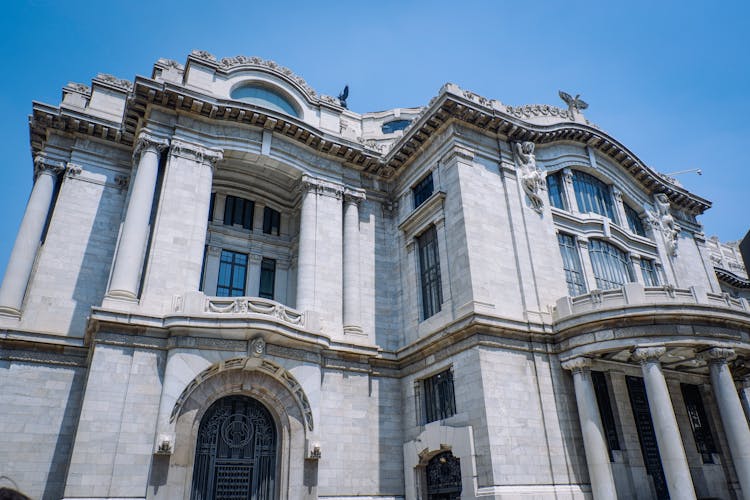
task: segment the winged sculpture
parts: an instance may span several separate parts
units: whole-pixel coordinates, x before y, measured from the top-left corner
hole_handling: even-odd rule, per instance
[[[347,103],[346,101],[348,97],[349,93],[349,88],[347,83],[342,91],[338,96],[338,98],[339,102],[342,107],[347,108]]]
[[[580,94],[578,94],[574,97],[561,90],[558,92],[561,99],[568,105],[569,111],[573,112],[574,111],[579,112],[587,108],[588,104],[584,101],[580,99]]]

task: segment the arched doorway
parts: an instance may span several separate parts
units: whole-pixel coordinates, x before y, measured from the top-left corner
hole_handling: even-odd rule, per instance
[[[460,459],[454,457],[451,451],[445,451],[436,455],[429,460],[426,469],[426,480],[427,500],[453,500],[460,499],[462,488],[460,463]]]
[[[261,403],[250,397],[237,395],[222,398],[213,403],[202,418],[198,433],[193,474],[191,500],[270,500],[274,498],[276,479],[277,431],[271,414]]]

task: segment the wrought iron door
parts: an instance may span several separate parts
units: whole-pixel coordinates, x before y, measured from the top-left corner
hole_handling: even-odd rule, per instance
[[[427,500],[455,500],[460,499],[462,489],[460,463],[460,459],[454,457],[451,451],[445,451],[433,457],[428,463],[426,471]]]
[[[269,412],[260,402],[245,396],[229,396],[216,401],[205,414],[200,424],[197,441],[192,484],[191,500],[272,500],[275,489],[277,439],[275,425]]]
[[[656,496],[658,500],[666,500],[670,498],[661,461],[652,420],[644,382],[642,378],[627,376],[626,378],[630,400],[641,448],[643,458],[647,474],[651,476],[656,490]]]

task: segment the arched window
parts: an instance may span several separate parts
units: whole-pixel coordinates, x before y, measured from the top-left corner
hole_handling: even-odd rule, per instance
[[[631,273],[627,255],[620,249],[604,241],[593,239],[589,241],[589,252],[595,278],[597,288],[602,290],[609,289],[620,288],[626,283],[632,281]]]
[[[231,98],[237,100],[245,102],[297,117],[299,117],[299,113],[289,100],[280,94],[269,88],[258,84],[251,84],[238,87],[231,92]]]
[[[232,498],[274,499],[276,478],[277,433],[271,414],[260,402],[249,397],[238,395],[221,398],[211,405],[201,420],[197,440],[193,475],[191,500],[208,500]]]
[[[565,210],[567,209],[567,205],[565,201],[565,197],[563,193],[563,187],[562,170],[546,175],[546,180],[548,191],[549,200],[551,206]]]
[[[645,236],[645,230],[642,221],[638,212],[628,205],[624,203],[624,208],[627,220],[628,226],[633,233],[641,236]]]
[[[614,206],[609,186],[593,176],[584,172],[578,171],[574,171],[573,176],[573,184],[579,211],[583,213],[593,212],[607,217],[616,222]]]
[[[429,460],[426,469],[426,478],[427,500],[455,500],[460,499],[462,488],[460,459],[454,457],[451,451],[445,451],[438,454]]]

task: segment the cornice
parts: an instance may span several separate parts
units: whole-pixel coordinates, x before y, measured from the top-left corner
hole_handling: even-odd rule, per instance
[[[728,270],[715,266],[714,270],[718,279],[723,282],[728,284],[736,288],[750,289],[750,280],[736,274]]]

